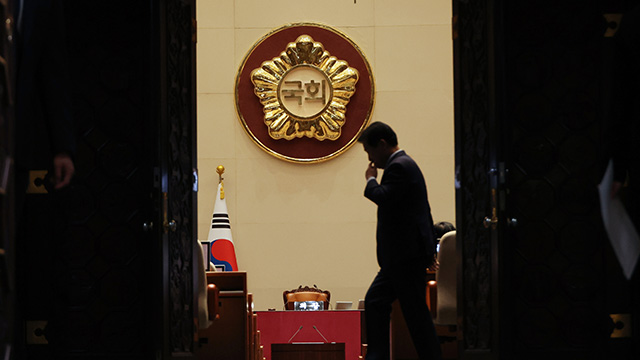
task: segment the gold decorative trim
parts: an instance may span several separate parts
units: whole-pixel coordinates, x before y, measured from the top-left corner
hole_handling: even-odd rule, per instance
[[[282,160],[295,163],[304,163],[309,164],[323,162],[333,158],[345,152],[356,143],[359,135],[369,123],[375,106],[375,82],[372,70],[369,61],[363,52],[354,41],[350,39],[347,35],[336,29],[324,24],[307,22],[302,22],[298,23],[291,23],[274,29],[270,31],[257,41],[245,55],[241,62],[236,76],[235,85],[235,96],[236,112],[239,120],[243,128],[252,140],[255,143],[264,151],[270,155]],[[240,109],[240,90],[241,76],[245,71],[245,67],[248,61],[260,45],[272,36],[286,29],[296,27],[305,27],[303,26],[315,27],[330,31],[347,41],[359,55],[362,59],[367,71],[364,75],[369,81],[370,87],[368,96],[370,100],[366,110],[365,118],[358,130],[356,135],[340,148],[325,155],[306,158],[286,155],[272,149],[266,145],[253,133]],[[362,70],[359,74],[359,79],[362,80]]]
[[[48,173],[48,170],[29,170],[29,181],[26,192],[28,194],[47,194],[48,192],[44,184],[46,177]]]

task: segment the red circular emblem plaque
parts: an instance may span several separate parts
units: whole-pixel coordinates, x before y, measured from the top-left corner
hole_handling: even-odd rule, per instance
[[[237,112],[244,129],[254,142],[271,155],[284,160],[301,163],[314,163],[327,160],[341,154],[356,142],[359,135],[369,122],[374,104],[374,83],[370,65],[357,45],[342,33],[325,25],[310,23],[298,23],[284,26],[271,32],[258,41],[247,54],[242,62],[236,77],[235,99]]]

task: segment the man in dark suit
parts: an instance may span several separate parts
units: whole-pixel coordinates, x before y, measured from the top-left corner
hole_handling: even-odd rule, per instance
[[[398,299],[415,347],[420,359],[441,359],[440,345],[426,301],[426,270],[433,262],[435,251],[435,236],[425,181],[421,171],[413,159],[399,149],[396,134],[388,125],[376,121],[363,131],[358,141],[362,143],[370,161],[365,173],[367,180],[364,196],[378,205],[377,238],[377,258],[380,268],[365,297],[365,311],[367,338],[367,360],[390,359],[389,330],[391,307],[394,300]],[[385,169],[381,181],[377,182],[377,168]]]

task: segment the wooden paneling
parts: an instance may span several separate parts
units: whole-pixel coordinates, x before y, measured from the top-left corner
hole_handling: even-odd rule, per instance
[[[602,226],[597,190],[607,159],[608,99],[611,89],[603,87],[613,72],[604,65],[611,56],[610,39],[605,39],[606,24],[603,13],[628,10],[638,1],[613,1],[513,2],[494,0],[483,2],[454,1],[454,31],[456,144],[458,249],[459,305],[458,313],[461,324],[461,359],[492,359],[509,358],[528,359],[566,357],[586,359],[633,358],[632,340],[609,340],[612,324],[609,315],[616,307],[623,312],[634,312],[630,284],[623,281]],[[491,218],[494,207],[497,221],[494,227],[482,220]]]
[[[207,283],[216,285],[219,289],[219,318],[214,321],[209,328],[199,330],[198,335],[200,344],[197,353],[199,359],[234,360],[250,360],[252,339],[254,335],[252,310],[252,305],[249,301],[249,295],[247,291],[246,272],[207,272]]]
[[[20,240],[18,289],[22,308],[20,323],[35,320],[46,324],[44,335],[48,344],[15,344],[23,359],[75,358],[168,359],[177,354],[183,359],[193,355],[195,340],[193,270],[193,249],[196,203],[193,188],[193,171],[195,164],[195,45],[191,39],[196,0],[136,1],[93,1],[65,0],[63,4],[73,105],[74,129],[77,138],[76,175],[70,187],[54,193],[28,195],[25,206],[28,222]],[[164,219],[175,220],[176,227],[164,227]]]

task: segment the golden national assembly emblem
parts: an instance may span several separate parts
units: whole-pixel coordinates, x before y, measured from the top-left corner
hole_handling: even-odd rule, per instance
[[[368,123],[374,106],[374,84],[369,63],[355,43],[336,30],[324,25],[308,23],[286,25],[271,32],[257,42],[249,52],[242,63],[236,78],[236,110],[244,129],[254,142],[271,155],[290,162],[313,163],[328,160],[342,153],[355,143],[360,133]]]
[[[358,80],[358,70],[348,66],[347,62],[330,55],[319,42],[315,42],[310,35],[300,35],[296,41],[288,44],[286,49],[277,57],[263,63],[261,67],[252,71],[251,79],[255,87],[254,91],[264,108],[264,121],[272,138],[289,140],[304,136],[321,140],[335,140],[340,137],[341,129],[345,122],[348,102],[355,91],[355,86]]]

